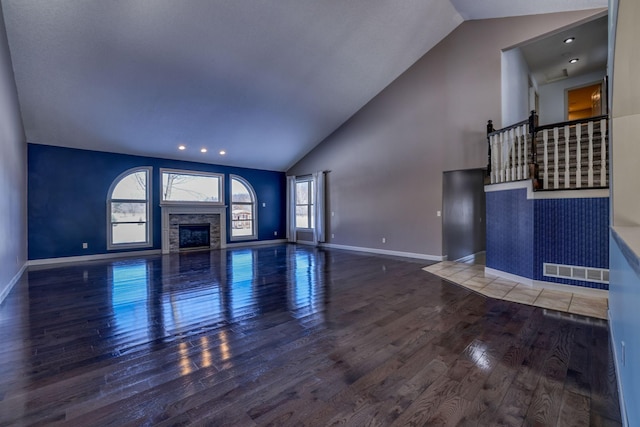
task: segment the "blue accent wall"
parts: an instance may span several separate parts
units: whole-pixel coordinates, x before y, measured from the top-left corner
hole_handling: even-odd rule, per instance
[[[34,144],[28,144],[28,255],[30,260],[111,253],[107,249],[107,193],[114,179],[128,169],[144,166],[153,166],[151,187],[152,195],[153,247],[144,249],[161,249],[161,212],[159,204],[160,188],[159,169],[166,168],[221,173],[225,174],[225,204],[230,205],[230,174],[238,175],[246,179],[253,187],[257,196],[258,240],[270,240],[283,238],[286,234],[286,177],[284,172],[249,169],[165,159],[66,148]],[[82,242],[88,242],[88,249],[82,249]],[[228,229],[231,215],[227,215]]]
[[[611,231],[610,247],[611,261],[610,271],[609,310],[610,316],[609,320],[612,337],[612,344],[615,350],[618,380],[622,388],[628,419],[628,426],[640,426],[640,420],[640,366],[637,362],[640,358],[640,260],[637,254],[617,235],[615,231]],[[625,364],[622,359],[622,342],[625,342]]]
[[[487,192],[487,232],[486,263],[487,267],[535,280],[601,289],[609,289],[607,284],[568,279],[543,276],[543,263],[549,263],[609,269],[608,229],[609,225],[609,198],[527,199],[527,189],[508,190]]]
[[[512,190],[486,192],[486,224],[487,228],[486,237],[486,266],[490,268],[529,278],[533,277],[534,269],[533,245],[534,239],[534,207],[533,200],[527,200],[527,189],[516,189]]]

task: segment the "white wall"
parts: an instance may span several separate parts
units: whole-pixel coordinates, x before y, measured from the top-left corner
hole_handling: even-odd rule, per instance
[[[26,146],[13,73],[4,23],[4,19],[0,9],[0,196],[0,302],[4,299],[10,288],[17,280],[22,269],[26,263],[27,254],[26,205],[26,172],[27,168],[26,159]]]
[[[525,60],[520,48],[514,48],[502,52],[501,68],[502,78],[501,90],[502,92],[502,119],[503,127],[525,120],[529,117],[529,77],[530,71],[528,65]]]
[[[570,78],[539,86],[539,103],[540,111],[538,112],[540,125],[563,122],[567,120],[567,109],[566,90],[569,89],[587,85],[593,83],[601,83],[607,72],[603,70],[572,78]]]

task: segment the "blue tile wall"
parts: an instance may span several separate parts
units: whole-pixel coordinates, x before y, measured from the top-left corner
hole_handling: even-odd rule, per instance
[[[607,284],[549,277],[543,276],[543,263],[549,263],[609,269],[609,198],[549,199],[527,200],[526,189],[486,192],[487,210],[487,232],[486,263],[487,267],[535,280],[600,289],[609,289]]]
[[[152,166],[153,249],[161,249],[161,213],[158,198],[160,194],[159,169],[163,167],[225,174],[225,204],[229,206],[229,173],[244,177],[253,187],[258,199],[258,240],[268,240],[286,236],[286,175],[282,172],[277,172],[146,157],[65,148],[34,144],[28,144],[28,252],[29,260],[108,253],[106,238],[107,222],[106,202],[108,190],[114,179],[123,172],[134,167]],[[88,242],[88,249],[82,249],[82,242]],[[274,231],[278,232],[278,237],[274,237]]]
[[[580,199],[543,199],[535,200],[535,246],[534,250],[535,262],[535,272],[533,279],[600,289],[608,289],[607,285],[603,284],[543,276],[543,263],[552,263],[609,269],[609,198],[582,198]]]
[[[494,269],[529,278],[533,278],[534,270],[534,207],[533,200],[527,200],[526,189],[509,190],[490,192],[486,192],[486,223],[487,227],[486,240],[486,266]]]

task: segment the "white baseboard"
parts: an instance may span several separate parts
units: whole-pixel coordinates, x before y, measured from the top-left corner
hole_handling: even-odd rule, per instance
[[[331,248],[370,253],[403,257],[421,259],[435,261],[443,261],[445,257],[440,256],[407,252],[387,250],[372,248],[359,247],[327,243],[322,243],[321,246]]]
[[[110,259],[115,258],[132,257],[154,255],[162,254],[160,249],[155,249],[153,250],[123,252],[118,252],[102,254],[80,256],[64,257],[32,260],[28,261],[28,267],[35,266],[69,263]]]
[[[25,271],[28,265],[25,263],[9,282],[5,288],[0,292],[0,305],[9,294],[15,285],[20,279],[22,275]]]
[[[485,273],[523,284],[535,288],[542,288],[551,290],[555,290],[588,296],[606,298],[608,297],[608,290],[589,288],[573,285],[568,285],[551,282],[535,280],[521,276],[516,275],[503,271],[485,267]]]
[[[621,415],[622,423],[624,427],[629,427],[625,403],[623,388],[622,383],[620,379],[621,375],[618,363],[618,349],[616,343],[618,342],[615,338],[615,331],[613,327],[610,322],[609,332],[610,331],[611,346],[612,346],[614,358],[614,366],[616,374],[617,383],[619,399],[619,403]],[[611,319],[611,313],[609,309],[608,319]]]
[[[455,262],[465,263],[473,260],[480,255],[486,253],[486,251],[481,251],[476,253],[454,260],[456,261]],[[447,256],[443,257],[446,261]]]
[[[272,240],[250,241],[244,242],[238,241],[230,243],[227,243],[226,248],[244,247],[249,246],[259,246],[279,244],[283,244],[287,243],[287,239],[276,239]]]

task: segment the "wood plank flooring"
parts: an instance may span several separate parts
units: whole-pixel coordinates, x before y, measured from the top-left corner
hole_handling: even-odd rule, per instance
[[[559,313],[516,303],[491,299],[422,271],[423,261],[291,245],[280,245],[91,262],[29,270],[0,307],[0,425],[122,426],[127,425],[212,425],[229,426],[298,425],[319,426],[341,424],[356,426],[456,425],[467,426],[621,426],[615,374],[606,321],[567,318]]]

